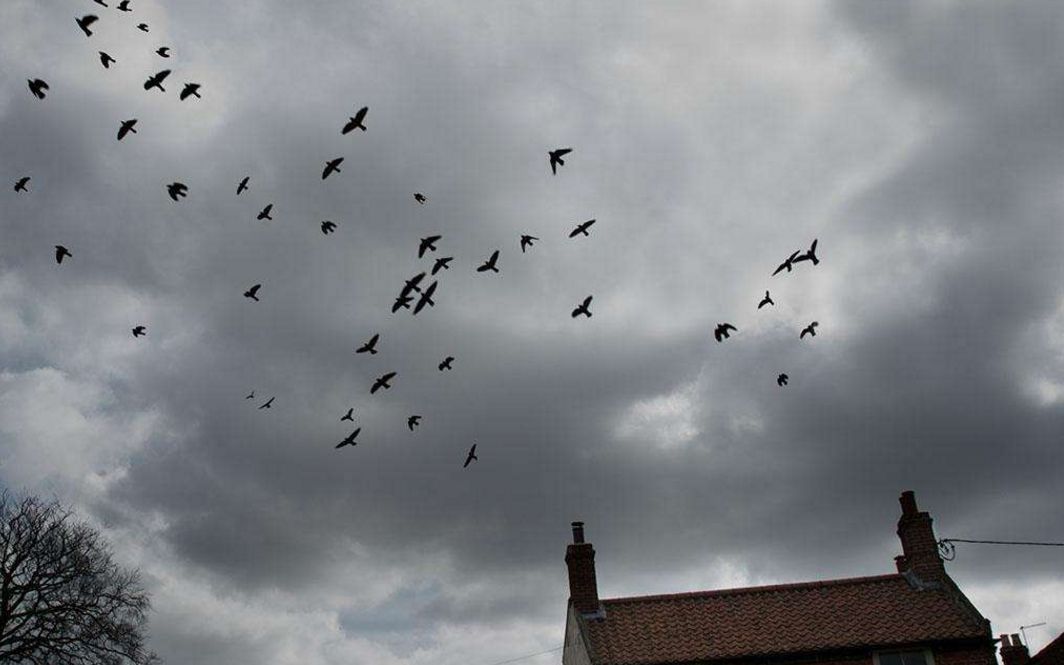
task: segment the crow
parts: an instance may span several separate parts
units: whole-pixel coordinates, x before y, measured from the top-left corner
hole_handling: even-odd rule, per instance
[[[49,86],[44,80],[37,78],[39,79],[28,79],[28,85],[32,94],[39,99],[45,99],[46,95],[44,91],[49,90]]]
[[[146,335],[146,327],[142,325],[138,325],[132,329],[132,333],[135,338],[141,336]]]
[[[270,215],[273,206],[272,202],[263,208],[258,214],[256,218],[258,220],[274,220]]]
[[[594,219],[592,219],[580,224],[569,234],[569,238],[573,238],[582,233],[585,236],[589,236],[588,229],[597,221]]]
[[[390,389],[391,386],[389,382],[395,377],[397,376],[397,372],[392,371],[381,376],[376,379],[371,388],[370,393],[373,394],[382,388],[386,389]]]
[[[786,373],[782,373],[777,376],[777,385],[781,387],[786,386],[788,383],[789,377]]]
[[[117,9],[124,12],[131,12],[132,10],[129,5],[130,5],[130,0],[123,0],[118,4]]]
[[[135,119],[126,120],[121,122],[117,135],[117,140],[121,141],[128,133],[137,133],[135,126],[138,120],[134,118]]]
[[[476,449],[476,444],[474,444],[467,453],[467,457],[464,464],[463,463],[463,468],[468,467],[471,462],[478,459],[475,453]]]
[[[420,204],[424,205],[428,199],[424,195],[419,192],[413,194],[413,198]]]
[[[321,230],[323,234],[327,235],[330,233],[334,232],[337,226],[334,222],[327,220],[321,222]]]
[[[590,304],[593,296],[589,295],[584,299],[583,303],[574,309],[571,314],[572,318],[576,318],[582,314],[589,318],[593,315],[592,314],[589,309]]]
[[[478,272],[492,271],[496,273],[500,273],[496,265],[499,255],[499,250],[495,250],[489,258],[480,266],[475,270]]]
[[[421,417],[420,415],[410,415],[407,420],[407,424],[410,431],[414,431],[415,427],[419,426]]]
[[[101,63],[105,69],[108,69],[112,63],[118,62],[111,56],[105,52],[99,50],[99,54]]]
[[[253,390],[250,394],[245,397],[246,400],[254,399],[254,392]]]
[[[533,246],[533,241],[539,240],[539,238],[529,235],[520,235],[520,246],[523,254],[525,252],[527,247]]]
[[[201,99],[199,92],[202,85],[197,83],[185,83],[184,87],[178,98],[183,101],[189,97],[194,95],[197,99]]]
[[[170,47],[164,45],[155,51],[158,56],[165,58],[170,58]]]
[[[804,338],[808,334],[815,337],[817,333],[815,329],[819,324],[817,321],[813,321],[806,327],[801,331],[800,335],[800,339]]]
[[[418,254],[418,258],[422,258],[426,251],[436,251],[435,243],[443,237],[440,235],[431,235],[433,236],[424,237],[420,239]]]
[[[259,298],[257,296],[257,292],[261,289],[262,284],[255,284],[248,290],[243,294],[245,297],[259,302]]]
[[[767,289],[764,297],[759,303],[757,309],[761,309],[764,305],[773,305],[774,307],[774,302],[771,298]]]
[[[800,254],[800,250],[791,254],[784,262],[780,264],[777,268],[772,274],[772,277],[779,273],[785,269],[789,272],[791,272],[793,268],[793,264],[796,258]]]
[[[355,430],[337,445],[334,447],[338,449],[348,445],[357,446],[356,438],[360,432],[362,428],[358,428]]]
[[[342,134],[345,135],[357,128],[365,132],[367,128],[365,126],[363,122],[368,112],[368,105],[359,110],[354,117],[350,117],[349,120],[342,130]]]
[[[409,295],[414,291],[421,292],[421,288],[419,286],[420,282],[425,278],[426,272],[423,271],[406,280],[403,288],[401,292],[401,297]]]
[[[89,27],[99,19],[96,15],[89,14],[75,20],[77,24],[85,34],[86,36],[91,37],[93,34]]]
[[[819,260],[816,255],[816,251],[818,240],[814,239],[808,251],[794,259],[794,263],[807,260],[811,261],[814,266],[819,264]]]
[[[449,264],[453,259],[453,257],[443,257],[436,259],[433,267],[430,274],[435,275],[440,269],[449,270]]]
[[[73,257],[69,250],[65,247],[61,245],[55,245],[55,257],[58,264],[62,263],[64,257]]]
[[[392,313],[397,312],[400,308],[405,308],[409,309],[411,303],[413,299],[412,297],[400,295],[401,296],[397,297],[391,309]]]
[[[165,92],[165,89],[162,85],[163,81],[170,75],[171,70],[165,69],[149,77],[144,84],[144,90],[150,90],[157,87],[160,91]]]
[[[717,325],[714,332],[714,336],[717,342],[721,342],[725,339],[729,339],[730,331],[737,331],[737,328],[729,323],[722,323]]]
[[[105,0],[94,0],[96,3],[97,4],[104,7],[108,7],[108,5],[103,1]]]
[[[369,340],[356,350],[357,354],[366,353],[373,355],[379,353],[375,347],[380,337],[380,333],[373,335]]]
[[[453,356],[447,356],[438,366],[438,371],[453,370],[452,364],[455,359]]]
[[[261,410],[262,409],[267,409],[272,408],[272,404],[275,398],[275,397],[271,396],[268,400],[268,401],[263,404],[259,407],[257,407]]]
[[[432,297],[439,283],[435,281],[430,285],[429,285],[421,295],[418,302],[413,311],[413,315],[415,315],[421,311],[426,305],[431,306],[435,304]]]
[[[26,186],[31,179],[31,176],[21,176],[16,182],[14,186],[14,192],[29,192]]]
[[[322,174],[322,179],[325,179],[334,172],[340,172],[339,166],[344,160],[343,156],[332,160],[327,161]]]
[[[149,28],[147,24],[145,23],[141,23],[136,26],[139,30],[140,30],[146,33],[149,32]]]
[[[167,186],[168,193],[174,202],[178,201],[183,197],[187,196],[188,186],[180,182],[174,182]]]
[[[238,196],[248,189],[248,184],[251,176],[246,176],[238,183],[237,194]]]
[[[565,163],[562,158],[564,156],[573,151],[571,148],[563,148],[548,152],[551,169],[553,174],[556,175],[558,165],[564,165]]]
[[[354,419],[353,414],[354,408],[349,408],[345,415],[341,417],[340,421],[352,421],[352,423]]]

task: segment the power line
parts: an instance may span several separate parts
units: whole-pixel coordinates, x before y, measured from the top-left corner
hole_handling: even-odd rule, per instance
[[[999,545],[1034,546],[1047,546],[1064,547],[1064,542],[1011,541],[962,539],[946,538],[938,541],[937,545],[942,558],[950,561],[954,559],[956,555],[954,543],[988,544]]]
[[[526,655],[506,660],[491,663],[490,665],[504,665],[516,662],[537,656],[548,654],[562,649],[565,645],[563,645],[544,651]]]

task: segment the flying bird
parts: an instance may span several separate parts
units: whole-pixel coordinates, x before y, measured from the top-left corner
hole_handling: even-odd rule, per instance
[[[117,140],[121,141],[128,133],[137,133],[135,126],[138,120],[134,118],[135,119],[126,120],[121,122],[117,135]]]
[[[455,359],[453,356],[447,356],[438,366],[438,371],[453,370],[452,364]]]
[[[178,201],[183,197],[187,196],[188,186],[180,182],[174,182],[167,186],[168,193],[174,202]]]
[[[98,16],[89,14],[75,20],[77,24],[85,34],[87,36],[91,37],[93,34],[89,27],[98,20]]]
[[[589,310],[589,306],[594,296],[590,295],[585,298],[583,302],[573,310],[571,314],[572,318],[576,318],[582,314],[589,318],[593,315]]]
[[[334,222],[327,220],[321,222],[321,230],[323,234],[327,235],[330,233],[334,232],[337,226]]]
[[[353,415],[354,409],[353,408],[349,408],[345,415],[341,417],[340,421],[353,421]]]
[[[109,69],[110,64],[118,62],[114,58],[105,52],[99,50],[98,55],[99,53],[101,63],[105,69]]]
[[[782,373],[777,376],[777,385],[781,387],[786,386],[789,380],[789,376],[785,373]]]
[[[30,176],[21,176],[16,182],[14,186],[14,192],[28,192],[27,185],[31,178]]]
[[[262,286],[262,284],[254,284],[251,288],[244,292],[244,297],[254,300],[259,303],[259,299],[256,295]]]
[[[814,239],[809,249],[803,254],[794,259],[794,263],[808,260],[812,262],[814,266],[819,264],[819,260],[816,255],[816,251],[818,240]]]
[[[426,274],[424,271],[406,280],[403,288],[401,292],[401,296],[407,296],[413,291],[421,292],[419,285],[421,281],[425,278]]]
[[[414,199],[420,204],[424,205],[428,199],[424,195],[419,192],[413,194]]]
[[[435,304],[432,297],[439,283],[435,281],[430,285],[429,285],[421,295],[418,302],[413,311],[413,315],[415,315],[421,311],[426,305],[431,306]]]
[[[533,241],[539,240],[539,238],[529,235],[520,235],[520,245],[522,253],[525,253],[527,247],[533,247]]]
[[[443,237],[440,235],[431,235],[433,236],[424,237],[420,239],[418,254],[418,258],[422,258],[426,251],[436,251],[435,243]]]
[[[815,337],[817,333],[815,329],[819,324],[817,321],[813,321],[806,327],[801,331],[800,335],[800,339],[804,338],[808,334]]]
[[[569,234],[569,238],[573,238],[581,234],[585,236],[589,236],[588,230],[596,221],[594,218],[576,226],[573,231]]]
[[[271,406],[275,398],[275,397],[271,396],[268,400],[268,401],[263,404],[259,407],[257,407],[261,410],[262,409],[267,409],[272,408]]]
[[[130,7],[130,0],[123,0],[118,4],[117,9],[124,12],[131,12],[132,10]]]
[[[369,340],[356,350],[356,353],[369,353],[373,355],[377,354],[376,344],[378,343],[380,336],[379,332],[372,336]]]
[[[108,7],[108,5],[103,1],[105,0],[94,0],[95,3],[99,5],[104,7]]]
[[[410,431],[414,431],[415,427],[419,426],[421,417],[420,415],[412,415],[408,417],[407,424]]]
[[[401,296],[397,297],[391,309],[392,313],[396,312],[402,308],[409,308],[411,302],[414,299],[410,296],[399,295]]]
[[[791,254],[784,262],[780,264],[777,268],[772,274],[772,277],[779,273],[785,269],[787,272],[791,272],[793,268],[793,264],[796,258],[800,254],[800,250]]]
[[[725,339],[728,339],[730,335],[730,331],[737,331],[736,327],[729,323],[722,323],[717,325],[714,332],[714,336],[717,342],[721,342]]]
[[[247,400],[254,399],[254,391],[253,391],[244,398]]]
[[[471,462],[478,459],[475,453],[477,445],[475,443],[470,449],[467,454],[466,460],[463,465],[463,469],[464,468],[468,467]]]
[[[165,88],[161,85],[170,74],[172,70],[165,69],[149,77],[144,84],[144,90],[150,90],[157,87],[160,91],[165,92]]]
[[[368,112],[368,106],[365,106],[358,111],[355,116],[349,118],[349,120],[342,129],[342,134],[345,135],[357,128],[365,132],[367,128],[365,126],[363,122]]]
[[[480,266],[475,270],[478,272],[492,271],[496,273],[500,273],[496,265],[499,255],[499,250],[495,250],[489,258]]]
[[[273,206],[272,202],[263,208],[258,214],[256,218],[258,220],[274,220],[270,215]]]
[[[251,176],[246,176],[238,183],[237,194],[238,196],[248,189],[248,184]]]
[[[395,377],[397,376],[397,372],[392,371],[381,376],[376,379],[371,388],[370,393],[373,394],[382,388],[386,389],[390,389],[391,386],[389,382]]]
[[[333,173],[341,171],[339,166],[344,160],[343,156],[332,160],[327,161],[324,169],[322,175],[323,180]]]
[[[357,445],[356,438],[360,432],[362,428],[358,428],[349,435],[338,444],[334,447],[337,449],[341,448],[345,446],[350,445],[354,446]]]
[[[32,94],[39,99],[45,99],[46,96],[45,91],[49,89],[49,85],[43,80],[38,78],[39,79],[28,79],[28,85]]]
[[[158,56],[165,58],[170,58],[170,47],[164,46],[159,48],[155,51]]]
[[[564,165],[565,163],[562,158],[564,156],[573,151],[571,148],[563,148],[548,152],[551,169],[553,174],[556,175],[558,165]]]
[[[135,338],[137,337],[146,335],[146,327],[142,325],[138,325],[132,329],[132,333]]]
[[[179,96],[179,100],[184,100],[191,96],[201,99],[199,92],[202,84],[194,83],[185,83],[184,87]]]
[[[149,28],[147,24],[145,23],[141,23],[136,26],[139,30],[140,30],[146,33],[149,32]]]
[[[775,304],[770,295],[768,290],[766,290],[764,298],[759,302],[757,309],[761,309],[763,306],[770,305],[774,305]]]
[[[64,257],[73,257],[69,250],[65,247],[61,245],[55,245],[55,257],[58,264],[62,263]]]
[[[430,274],[435,275],[440,269],[449,270],[449,264],[453,259],[453,257],[443,257],[436,259]]]

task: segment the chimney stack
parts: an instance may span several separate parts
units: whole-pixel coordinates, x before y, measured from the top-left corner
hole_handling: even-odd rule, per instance
[[[583,522],[572,522],[573,543],[568,545],[565,558],[568,570],[570,594],[570,601],[576,610],[584,614],[596,614],[600,610],[594,561],[595,553],[591,544],[584,541]]]
[[[903,548],[903,559],[895,558],[900,572],[911,571],[924,582],[941,581],[946,575],[944,564],[938,552],[937,542],[932,526],[932,519],[927,512],[918,510],[914,492],[910,490],[902,493],[899,500],[902,508],[902,514],[898,521],[897,532]]]
[[[1019,634],[1012,634],[1010,642],[1010,636],[1003,633],[1000,637],[1000,654],[1003,665],[1026,665],[1030,659],[1029,653],[1027,647],[1021,643]]]

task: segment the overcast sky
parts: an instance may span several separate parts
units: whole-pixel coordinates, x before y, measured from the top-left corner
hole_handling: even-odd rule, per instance
[[[1054,2],[571,3],[134,0],[128,15],[86,0],[5,0],[0,11],[0,301],[0,484],[61,499],[105,531],[122,563],[139,567],[152,594],[151,645],[172,664],[483,665],[560,646],[568,591],[563,557],[573,519],[586,521],[604,597],[893,573],[899,492],[913,488],[940,537],[1064,541],[1064,67],[1064,5]],[[1037,648],[1064,630],[1064,562],[1060,550],[961,545],[948,570],[999,633],[1047,620],[1027,634]],[[454,256],[430,310],[389,313],[402,283],[440,256]],[[817,237],[821,263],[770,278],[779,262]],[[367,131],[340,136],[344,122],[368,104]],[[142,89],[148,74],[171,67],[166,94]],[[338,418],[354,406],[359,446],[333,449],[353,428]],[[440,233],[439,252],[417,259],[418,238]],[[374,377],[397,370],[393,389],[368,395]],[[51,84],[45,101],[32,98],[25,80],[39,77]],[[591,293],[593,318],[572,320],[570,310]],[[86,12],[101,16],[88,39],[73,21]],[[554,177],[545,153],[574,148]],[[573,225],[594,217],[590,238],[567,239]],[[137,134],[115,141],[119,121],[137,117]],[[725,320],[740,330],[718,345],[711,331]],[[325,160],[344,156],[342,172],[321,181]],[[498,248],[500,274],[473,270]],[[202,83],[202,99],[177,99],[187,81]],[[188,198],[171,202],[165,184],[188,183]],[[375,332],[379,355],[353,354]],[[542,239],[522,255],[517,238],[524,232]],[[67,245],[74,257],[56,266],[53,245]],[[798,331],[816,319],[818,336],[799,340]],[[28,194],[11,191],[21,175],[31,175]],[[435,369],[447,354],[456,357],[451,373]],[[251,190],[237,198],[236,183],[248,174]],[[423,415],[420,430],[406,430],[409,414]],[[240,294],[261,282],[258,304]],[[461,469],[472,442],[480,460]],[[768,288],[776,307],[755,308]],[[254,218],[270,202],[274,222]],[[524,662],[558,663],[557,652]],[[105,71],[97,50],[118,60]]]

